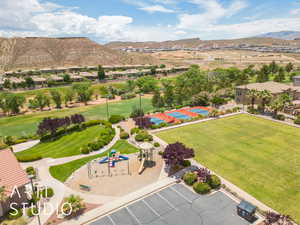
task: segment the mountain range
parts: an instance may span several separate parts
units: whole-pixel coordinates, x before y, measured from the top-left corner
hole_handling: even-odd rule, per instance
[[[298,31],[282,31],[278,32],[271,32],[256,36],[259,37],[270,38],[274,38],[288,40],[292,40],[299,39],[300,37],[300,32]]]

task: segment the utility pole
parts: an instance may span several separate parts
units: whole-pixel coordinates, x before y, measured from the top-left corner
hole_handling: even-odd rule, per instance
[[[108,94],[106,97],[106,110],[107,116],[107,120],[109,120],[109,114],[108,101]]]
[[[29,177],[31,184],[33,195],[36,197],[38,197],[35,192],[34,185],[33,186],[33,181],[34,175],[29,175]],[[37,205],[36,201],[34,201],[35,206],[38,211],[38,215],[37,216],[38,220],[38,224],[41,225],[40,214],[39,216],[40,211]]]

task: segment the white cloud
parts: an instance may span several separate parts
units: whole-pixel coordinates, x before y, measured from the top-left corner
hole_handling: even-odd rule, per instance
[[[296,9],[292,9],[289,13],[292,15],[299,15],[300,13],[300,8],[294,8]]]
[[[236,0],[231,3],[229,7],[226,8],[220,4],[217,0],[209,0],[211,1],[203,0],[191,0],[191,2],[199,6],[199,7],[204,9],[204,12],[196,14],[185,14],[179,15],[179,19],[180,21],[178,27],[181,28],[193,30],[197,30],[211,25],[217,23],[221,18],[225,17],[229,17],[237,13],[241,10],[248,6],[247,5],[245,1],[240,0]]]
[[[158,12],[165,13],[175,13],[175,11],[171,9],[168,9],[163,6],[159,5],[153,5],[149,6],[145,6],[138,9],[140,9],[147,12],[152,13]]]

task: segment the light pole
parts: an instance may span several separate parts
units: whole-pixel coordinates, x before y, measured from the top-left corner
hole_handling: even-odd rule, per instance
[[[107,116],[107,120],[109,120],[109,114],[108,101],[108,94],[106,97],[106,110]]]
[[[33,194],[36,198],[36,200],[33,201],[37,210],[38,210],[37,219],[38,217],[38,224],[41,225],[40,214],[39,216],[40,211],[37,205],[37,197],[34,187],[33,182],[33,180],[35,176],[34,175],[30,175],[28,176],[29,178],[31,183],[32,191]]]

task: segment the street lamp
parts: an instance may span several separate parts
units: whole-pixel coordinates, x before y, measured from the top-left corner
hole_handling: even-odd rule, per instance
[[[31,174],[31,175],[28,176],[29,180],[30,179],[32,191],[33,195],[37,197],[33,183],[33,178],[34,180],[35,176]],[[38,214],[37,216],[38,220],[38,224],[41,225],[40,215],[39,214],[40,212],[38,207],[36,201],[33,201],[37,210],[38,210]]]

